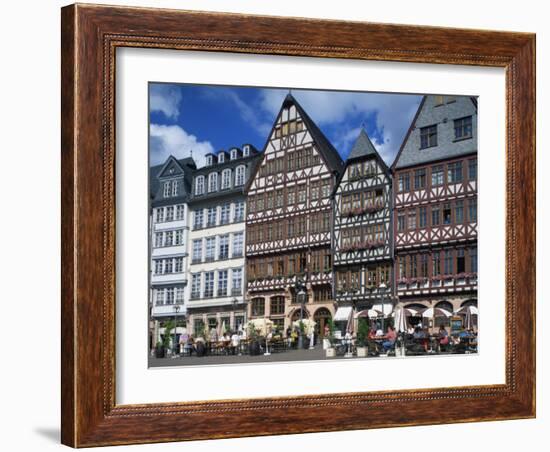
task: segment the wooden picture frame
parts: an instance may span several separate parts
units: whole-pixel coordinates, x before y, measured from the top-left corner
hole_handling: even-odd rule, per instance
[[[86,5],[71,5],[62,9],[62,437],[62,443],[75,447],[204,439],[524,418],[535,417],[535,38],[534,34],[304,19]],[[506,384],[499,385],[316,395],[311,396],[134,405],[116,405],[115,400],[115,114],[115,50],[119,47],[136,47],[409,62],[501,67],[506,69],[506,358]],[[369,416],[356,415],[368,409]]]

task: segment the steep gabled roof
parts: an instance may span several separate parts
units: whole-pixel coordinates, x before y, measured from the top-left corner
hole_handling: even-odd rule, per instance
[[[387,177],[391,179],[390,169],[378,152],[368,136],[365,130],[362,128],[353,146],[348,157],[345,162],[344,168],[338,177],[332,193],[334,195],[337,190],[339,185],[345,174],[345,171],[350,164],[374,158],[378,161]]]
[[[472,115],[477,113],[477,98],[470,96],[452,96],[457,98],[453,103],[447,103],[432,109],[436,95],[424,95],[414,118],[406,134],[399,150],[391,167],[394,170],[461,156],[477,152],[477,124],[473,122],[473,140],[438,141],[436,146],[420,149],[419,145],[412,146],[419,141],[419,135],[413,135],[413,131],[434,124],[438,124],[447,129],[452,127],[452,120]]]
[[[348,160],[354,159],[356,158],[365,157],[378,154],[375,148],[367,134],[365,130],[362,128],[356,140],[348,157]]]
[[[295,98],[289,93],[286,97],[282,105],[281,110],[286,107],[293,105],[295,106],[312,137],[318,147],[323,159],[331,171],[336,171],[339,175],[343,168],[344,164],[338,152],[311,118],[309,116]]]
[[[173,156],[169,156],[165,163],[153,166],[149,168],[150,188],[149,186],[150,196],[153,198],[160,188],[160,183],[159,178],[164,169],[167,167],[170,162],[176,163],[183,172],[184,176],[184,184],[186,192],[189,193],[190,191],[192,180],[192,173],[197,168],[193,158],[189,157],[181,159],[177,159]]]

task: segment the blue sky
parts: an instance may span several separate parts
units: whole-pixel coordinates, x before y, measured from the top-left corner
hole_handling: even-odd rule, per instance
[[[289,88],[266,88],[226,86],[169,84],[151,83],[149,88],[150,122],[150,165],[163,163],[170,154],[182,159],[192,154],[198,165],[204,165],[204,154],[250,143],[261,151]],[[293,95],[332,143],[345,160],[361,127],[365,128],[374,145],[388,164],[392,163],[421,99],[418,95],[307,90],[292,89]]]

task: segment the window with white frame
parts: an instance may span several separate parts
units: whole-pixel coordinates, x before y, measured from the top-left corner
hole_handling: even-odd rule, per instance
[[[212,297],[214,293],[214,273],[215,272],[211,271],[209,272],[205,272],[204,275],[204,297]]]
[[[163,263],[162,259],[156,259],[158,260],[154,260],[154,273],[155,275],[159,275],[163,273]]]
[[[212,155],[208,155],[206,158],[206,165],[209,166],[213,164],[213,157]]]
[[[174,260],[174,272],[177,273],[182,273],[183,271],[183,257],[176,257]]]
[[[213,192],[217,191],[218,179],[218,174],[216,173],[210,173],[208,176],[208,192]]]
[[[243,148],[243,155],[244,157],[248,157],[250,154],[250,147],[249,145],[245,145]]]
[[[166,208],[166,212],[165,221],[168,222],[173,221],[174,219],[174,208],[173,206],[169,206],[167,207]]]
[[[174,288],[172,287],[168,287],[170,288],[166,288],[165,303],[166,304],[170,305],[174,304]]]
[[[244,185],[245,181],[245,166],[241,166],[236,167],[235,180],[235,186],[240,186]]]
[[[171,246],[173,245],[174,233],[173,231],[167,231],[165,232],[164,245],[167,246]]]
[[[202,260],[202,239],[195,239],[197,240],[193,240],[192,253],[192,259],[193,263],[201,262]]]
[[[160,223],[164,222],[164,208],[162,207],[160,207],[156,209],[156,222],[158,223]]]
[[[167,258],[169,259],[164,259],[164,266],[163,273],[165,274],[169,274],[173,273],[173,269],[174,267],[172,258]]]
[[[163,183],[163,197],[169,197],[171,192],[171,183],[168,181]]]
[[[235,222],[239,222],[244,221],[245,205],[244,201],[240,201],[235,204],[235,209],[234,220]]]
[[[176,206],[176,220],[182,220],[184,219],[185,211],[185,206],[182,204],[180,204]]]
[[[162,288],[160,289],[155,289],[155,304],[158,305],[163,305],[164,303],[164,289]]]
[[[221,259],[227,259],[229,256],[229,236],[227,235],[221,235],[219,239],[219,249],[218,258]]]
[[[175,290],[175,301],[178,305],[179,304],[183,303],[184,299],[184,288],[182,287],[177,287]]]
[[[220,270],[218,273],[218,281],[217,296],[227,296],[228,282],[228,271],[226,270]]]
[[[210,237],[206,238],[206,253],[205,257],[206,261],[213,261],[215,258],[215,250],[216,238],[214,237]]]
[[[211,227],[216,225],[217,207],[215,206],[213,207],[208,208],[207,219],[207,227]]]
[[[226,203],[221,206],[220,219],[220,224],[228,224],[230,221],[230,213],[231,207],[230,203]]]
[[[232,295],[241,295],[242,293],[242,270],[243,269],[239,268],[237,269],[233,269],[232,272]]]
[[[237,149],[232,149],[230,153],[230,156],[231,160],[235,160],[237,157]]]
[[[233,246],[232,257],[234,258],[238,257],[242,257],[243,253],[243,233],[241,232],[239,233],[235,233],[233,236]]]
[[[220,152],[218,155],[218,163],[224,163],[225,159],[225,154],[224,152]]]
[[[183,229],[179,229],[174,231],[174,245],[178,245],[178,246],[183,244]]]
[[[225,189],[229,189],[231,184],[231,169],[226,169],[222,171],[221,190]]]
[[[171,195],[173,196],[177,196],[178,190],[178,182],[177,180],[173,180],[171,186]]]
[[[164,246],[163,245],[163,233],[161,232],[156,232],[155,235],[155,240],[154,245],[156,248]]]
[[[201,282],[201,275],[202,274],[198,273],[196,274],[192,274],[191,281],[191,298],[200,298]]]
[[[201,175],[195,179],[195,195],[200,195],[204,194],[205,188],[205,177]]]
[[[196,229],[200,229],[203,227],[204,223],[204,214],[203,209],[199,209],[199,210],[194,211],[193,217],[194,219],[193,228]]]

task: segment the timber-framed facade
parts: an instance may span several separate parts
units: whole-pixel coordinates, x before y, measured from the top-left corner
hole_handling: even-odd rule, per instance
[[[334,230],[332,247],[334,252],[335,299],[339,307],[350,306],[359,311],[372,308],[375,304],[384,313],[384,305],[390,304],[393,299],[393,235],[391,218],[392,214],[392,180],[390,170],[374,147],[366,132],[362,129],[354,144],[347,160],[345,168],[334,192]]]
[[[247,268],[247,297],[249,301],[249,318],[268,317],[280,331],[288,328],[292,322],[302,317],[316,319],[318,332],[322,333],[325,322],[334,315],[335,309],[332,285],[333,281],[331,240],[332,226],[332,210],[331,193],[343,169],[343,163],[338,153],[292,95],[288,94],[284,100],[264,148],[263,158],[247,188],[246,248]],[[295,288],[302,281],[307,289],[307,302],[302,305],[297,303]]]
[[[399,300],[410,306],[415,303],[418,308],[435,306],[454,312],[466,305],[477,305],[477,104],[476,99],[464,96],[438,96],[430,95],[424,97],[393,165],[395,188],[394,192],[395,262],[396,294]],[[443,316],[438,322],[445,321]]]

